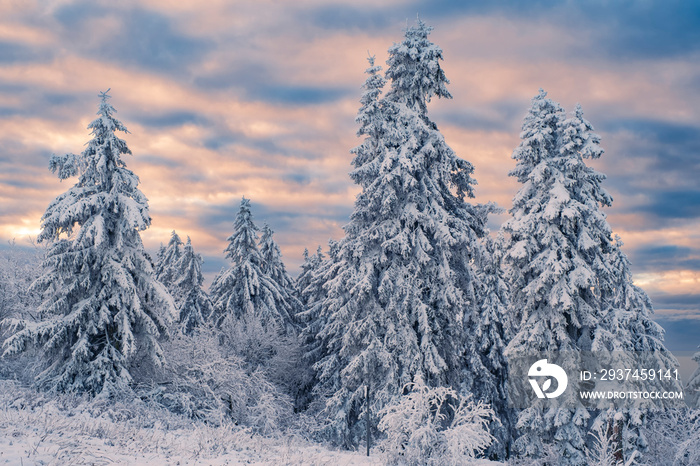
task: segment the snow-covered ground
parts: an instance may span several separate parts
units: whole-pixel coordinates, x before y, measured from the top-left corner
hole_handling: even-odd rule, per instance
[[[381,459],[377,454],[368,458],[359,452],[333,451],[293,435],[279,438],[267,438],[235,426],[211,427],[189,421],[153,408],[127,406],[119,402],[111,407],[105,403],[92,405],[83,400],[63,397],[52,399],[21,388],[12,382],[0,382],[0,465],[73,465],[92,464],[97,465],[118,464],[141,465],[231,465],[235,464],[324,465],[360,465],[381,464]]]
[[[0,465],[108,465],[113,464],[136,465],[233,465],[237,464],[270,465],[378,465],[383,463],[381,455],[376,451],[368,458],[363,452],[336,451],[292,434],[283,437],[267,438],[235,426],[221,427],[209,427],[157,409],[117,403],[111,405],[105,402],[89,403],[84,399],[65,397],[49,397],[21,387],[14,382],[0,381]],[[497,464],[486,461],[475,463],[480,465]]]

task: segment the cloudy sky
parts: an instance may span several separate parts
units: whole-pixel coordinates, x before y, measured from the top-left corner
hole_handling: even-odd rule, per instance
[[[428,111],[456,153],[476,165],[477,202],[494,201],[508,209],[518,186],[507,174],[514,164],[510,156],[519,141],[520,122],[540,86],[569,111],[578,101],[602,138],[605,155],[593,165],[609,176],[605,185],[615,199],[607,215],[632,261],[636,281],[651,295],[671,349],[690,351],[700,343],[700,6],[685,1],[391,1],[361,0],[326,2],[318,0],[190,1],[143,0],[138,1],[0,0],[0,241],[37,235],[40,217],[51,200],[71,185],[59,182],[46,168],[51,153],[81,152],[98,105],[98,92],[111,88],[112,102],[131,134],[124,136],[134,154],[126,163],[141,179],[141,188],[150,201],[153,226],[142,235],[147,248],[154,252],[174,228],[204,255],[209,278],[226,263],[221,255],[242,195],[251,198],[256,221],[273,227],[290,271],[296,275],[303,251],[341,236],[358,190],[349,180],[350,149],[358,144],[355,121],[368,52],[384,63],[389,45],[402,39],[402,30],[418,16],[435,28],[430,38],[444,49],[444,65],[454,100],[433,101]],[[506,216],[492,218],[491,227],[496,230]]]

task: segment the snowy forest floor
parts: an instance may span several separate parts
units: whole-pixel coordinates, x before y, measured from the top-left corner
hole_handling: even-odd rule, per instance
[[[211,427],[156,408],[124,403],[91,402],[80,398],[48,396],[22,387],[14,382],[0,380],[0,465],[105,465],[114,464],[137,465],[233,465],[237,464],[294,465],[383,465],[383,458],[378,452],[367,458],[362,452],[337,451],[292,434],[273,437],[266,437],[235,426]],[[488,461],[480,461],[473,464],[485,465],[496,464]]]
[[[265,437],[235,426],[211,427],[153,408],[128,406],[120,402],[110,407],[105,402],[93,404],[77,398],[58,397],[54,398],[25,389],[12,382],[0,381],[0,465],[97,465],[118,464],[141,465],[229,465],[238,464],[315,465],[359,465],[382,464],[381,458],[377,454],[367,458],[359,452],[335,451],[294,436]]]

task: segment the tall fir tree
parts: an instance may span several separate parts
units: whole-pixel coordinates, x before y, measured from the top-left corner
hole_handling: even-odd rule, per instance
[[[45,272],[32,286],[46,297],[39,309],[41,322],[13,322],[17,332],[5,342],[5,354],[19,353],[32,343],[42,345],[48,365],[37,377],[37,383],[53,391],[66,392],[86,392],[94,395],[109,396],[128,390],[131,380],[130,369],[134,363],[149,359],[157,365],[163,360],[158,339],[173,311],[172,301],[164,287],[155,279],[149,257],[144,250],[139,233],[150,225],[147,199],[138,188],[139,178],[127,168],[122,156],[132,154],[125,141],[116,136],[115,131],[127,132],[126,127],[114,116],[115,110],[108,102],[109,94],[101,93],[98,117],[88,125],[93,137],[79,156],[69,154],[51,159],[49,167],[62,180],[78,175],[78,182],[50,204],[42,218],[42,230],[37,240],[49,243],[44,263]]]
[[[258,228],[253,222],[249,199],[243,198],[234,225],[234,233],[228,238],[229,244],[225,249],[226,257],[233,262],[231,267],[222,271],[214,280],[210,289],[210,294],[214,307],[212,317],[215,324],[220,326],[227,317],[239,319],[245,316],[254,316],[261,319],[265,325],[276,325],[285,332],[295,329],[294,317],[295,307],[288,294],[267,274],[263,271],[264,261],[257,244],[258,240],[257,236]]]
[[[181,329],[186,334],[191,334],[195,328],[202,326],[207,322],[213,310],[213,306],[209,297],[202,288],[204,279],[201,269],[203,261],[201,255],[196,253],[188,236],[181,255],[175,266],[176,272],[173,287],[176,291],[177,300],[176,301]]]
[[[328,256],[324,255],[320,244],[315,254],[310,257],[305,249],[305,260],[302,266],[302,272],[297,279],[296,288],[302,304],[301,310],[296,317],[301,328],[300,339],[305,348],[304,361],[309,367],[313,367],[323,356],[323,344],[318,334],[325,327],[327,320],[322,311],[327,294],[327,287],[337,275],[340,262],[336,260],[338,252],[338,245],[336,241],[330,240]],[[312,406],[311,412],[316,412],[323,408],[325,398],[314,396],[312,391],[317,382],[317,372],[312,370],[312,379],[307,387],[304,387],[304,398],[301,404]]]
[[[296,318],[301,327],[301,337],[307,348],[308,352],[307,357],[313,365],[318,359],[317,351],[319,347],[316,336],[323,326],[319,320],[321,307],[326,295],[324,286],[334,275],[336,268],[332,266],[336,263],[332,259],[336,250],[336,242],[330,241],[329,247],[331,259],[327,259],[319,244],[316,253],[309,255],[306,248],[304,252],[304,261],[301,266],[302,270],[295,283],[296,295],[300,298],[301,308]]]
[[[509,344],[506,353],[510,357],[531,353],[553,355],[559,352],[565,353],[591,349],[591,330],[596,324],[597,297],[593,292],[598,263],[606,263],[602,255],[608,252],[611,232],[604,222],[604,216],[596,204],[610,205],[610,196],[599,186],[600,179],[582,166],[582,161],[561,153],[560,125],[564,120],[564,111],[559,105],[546,97],[546,92],[540,90],[524,120],[520,144],[511,156],[518,162],[512,173],[522,185],[513,201],[512,216],[502,227],[508,240],[505,246],[504,262],[509,273],[512,312],[522,317],[519,329]],[[518,424],[521,435],[515,442],[516,450],[527,456],[540,457],[544,452],[543,442],[556,441],[560,455],[570,464],[582,464],[590,414],[584,406],[565,396],[555,399],[535,400],[532,406],[519,413]]]
[[[387,75],[393,82],[385,100],[379,98],[378,69],[371,60],[358,120],[361,125],[358,134],[366,139],[354,151],[352,178],[362,189],[355,202],[355,208],[335,258],[335,275],[325,284],[326,294],[318,317],[324,326],[318,333],[321,357],[316,366],[318,381],[315,393],[326,400],[324,414],[329,418],[328,433],[335,441],[349,446],[356,445],[364,432],[365,386],[369,386],[373,413],[400,397],[407,383],[420,382],[433,386],[444,385],[458,387],[464,375],[465,319],[476,307],[473,261],[479,248],[479,238],[485,235],[486,209],[465,202],[465,196],[472,196],[472,165],[455,155],[426,113],[426,103],[432,96],[449,97],[445,87],[447,81],[440,67],[441,49],[426,39],[431,29],[419,21],[417,25],[407,29],[404,41],[390,48]]]
[[[645,292],[633,283],[630,261],[622,250],[622,240],[615,235],[613,239],[606,234],[607,243],[600,247],[604,254],[587,259],[592,262],[605,260],[597,266],[594,289],[599,301],[597,323],[592,332],[591,349],[598,359],[602,355],[609,355],[619,367],[636,367],[643,366],[670,369],[678,366],[676,359],[664,346],[664,332],[660,325],[652,320],[653,308],[651,301]],[[575,162],[569,162],[570,170],[581,172],[579,185],[575,189],[585,192],[593,207],[610,205],[613,200],[602,190],[595,187],[604,181],[605,176],[586,166],[582,159],[597,159],[604,153],[599,146],[600,139],[593,131],[593,127],[584,117],[581,106],[577,105],[571,115],[560,124],[561,149],[560,154]],[[650,415],[665,408],[652,400],[645,400],[630,406],[609,409],[599,415],[599,420],[603,420],[618,433],[615,440],[625,462],[635,455],[647,451],[647,443],[642,433],[642,427]],[[640,391],[656,390],[660,391],[681,390],[680,384],[673,380],[638,381],[632,384]],[[605,232],[612,230],[601,212],[595,223],[598,229]],[[587,239],[582,237],[582,245]]]
[[[663,346],[659,327],[649,319],[650,305],[645,294],[632,284],[629,265],[612,237],[612,231],[601,208],[611,205],[612,199],[600,184],[606,177],[586,165],[583,159],[595,159],[601,156],[600,140],[578,106],[568,119],[559,105],[547,98],[541,89],[524,120],[520,146],[512,154],[518,165],[511,173],[522,185],[513,201],[512,216],[503,226],[507,240],[503,259],[510,287],[512,313],[518,315],[520,324],[505,352],[510,359],[529,354],[547,355],[553,359],[558,354],[580,355],[584,352],[637,351],[656,351],[663,361],[672,362]],[[539,399],[518,415],[518,426],[521,435],[515,442],[516,449],[528,456],[537,457],[543,455],[543,442],[555,443],[564,463],[578,465],[587,463],[584,453],[588,431],[594,419],[601,414],[595,408],[585,406],[571,394],[554,399]],[[626,452],[631,455],[631,448],[643,449],[644,441],[638,436],[638,423],[628,430]],[[564,359],[568,374],[581,369],[573,355]],[[622,415],[637,421],[639,411],[623,410]]]

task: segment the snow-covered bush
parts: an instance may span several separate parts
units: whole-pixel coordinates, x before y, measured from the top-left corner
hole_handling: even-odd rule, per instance
[[[511,456],[506,464],[509,466],[559,466],[562,461],[562,457],[555,445],[550,443],[543,443],[543,452],[541,457],[533,459],[534,458],[519,456]]]
[[[624,461],[619,459],[617,455],[621,452],[621,446],[614,439],[614,435],[608,431],[609,425],[604,422],[598,422],[589,434],[592,439],[592,444],[585,449],[586,465],[591,466],[630,466],[636,463],[639,456],[638,452],[634,452]]]
[[[696,411],[685,408],[677,408],[673,409],[667,409],[649,415],[641,429],[642,434],[648,444],[648,449],[643,454],[641,463],[650,465],[663,464],[671,464],[673,460],[686,446],[690,446],[693,442],[688,442],[696,431],[700,434],[700,411]],[[698,438],[695,451],[700,452],[700,435],[696,434]],[[676,464],[682,465],[699,463],[685,463],[676,458]]]
[[[279,326],[272,324],[264,325],[260,317],[249,314],[239,319],[225,319],[221,329],[222,343],[227,353],[236,355],[243,363],[249,372],[257,371],[263,374],[269,381],[298,402],[302,395],[302,391],[309,385],[313,375],[309,366],[303,361],[304,349],[299,337],[291,333],[285,334]]]
[[[453,389],[444,387],[431,388],[424,385],[413,385],[411,391],[400,399],[398,403],[386,407],[380,413],[381,418],[378,427],[387,436],[380,444],[389,464],[416,465],[440,465],[463,464],[469,459],[473,459],[490,446],[494,438],[488,431],[488,424],[495,419],[493,410],[481,401],[475,403],[471,396],[461,397]]]
[[[652,414],[643,427],[642,432],[647,440],[649,446],[642,458],[644,464],[654,465],[659,464],[673,464],[677,466],[686,466],[700,464],[700,410],[684,408],[678,408],[665,410]]]
[[[41,260],[44,250],[30,240],[30,247],[25,247],[18,244],[13,239],[6,248],[0,248],[0,345],[12,334],[9,327],[10,319],[23,319],[35,322],[37,315],[36,310],[40,302],[39,296],[29,290],[31,283],[41,274]],[[19,355],[5,358],[0,365],[0,378],[12,378],[27,381],[32,380],[38,365],[37,351],[31,349]],[[6,325],[2,325],[4,319],[8,319]]]
[[[31,318],[32,311],[39,305],[39,297],[29,291],[30,284],[40,275],[41,255],[44,251],[33,243],[32,248],[22,247],[12,240],[6,248],[0,248],[0,320],[11,317],[22,318]]]
[[[218,330],[204,327],[196,329],[191,335],[177,335],[163,344],[166,362],[162,368],[143,367],[138,392],[142,399],[167,407],[171,411],[191,418],[200,419],[212,425],[220,425],[232,422],[238,425],[249,426],[263,434],[269,434],[276,429],[282,429],[292,410],[291,399],[270,382],[262,370],[256,369],[248,370],[243,359],[220,345],[221,335]]]

